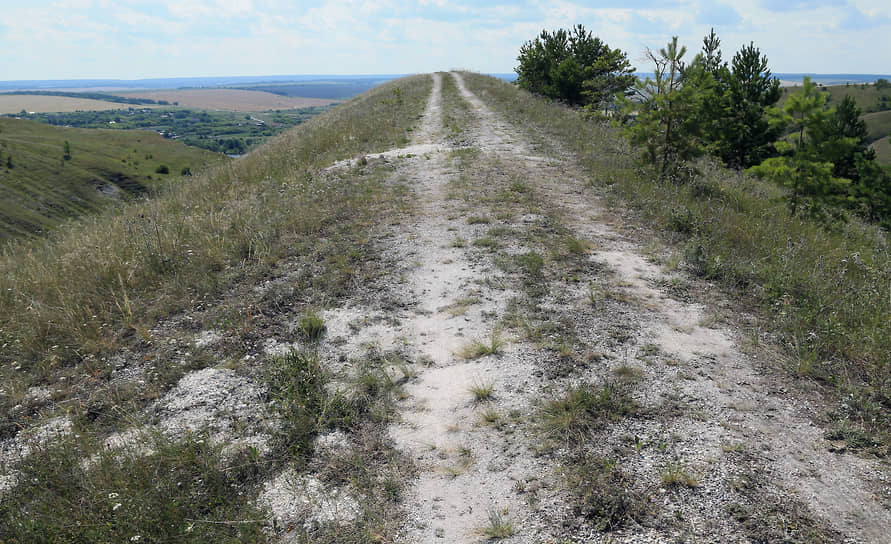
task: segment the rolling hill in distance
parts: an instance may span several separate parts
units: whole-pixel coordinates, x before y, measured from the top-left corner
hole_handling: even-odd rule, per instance
[[[11,238],[42,233],[70,219],[148,194],[187,174],[224,161],[226,156],[164,138],[155,132],[56,127],[29,121],[0,117],[0,242]]]

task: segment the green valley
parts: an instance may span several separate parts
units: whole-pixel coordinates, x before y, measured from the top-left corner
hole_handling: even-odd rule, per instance
[[[86,129],[56,127],[25,120],[0,118],[0,240],[41,233],[71,218],[96,211],[113,204],[156,191],[186,175],[226,159],[221,155],[166,139],[154,132]]]

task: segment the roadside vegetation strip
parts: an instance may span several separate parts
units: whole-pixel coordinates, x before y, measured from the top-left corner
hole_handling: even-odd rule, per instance
[[[616,129],[583,118],[578,112],[519,90],[499,80],[475,74],[464,75],[475,92],[514,121],[534,128],[544,146],[550,138],[579,158],[593,186],[605,189],[610,198],[622,198],[643,220],[683,248],[687,265],[696,274],[719,281],[730,291],[760,305],[789,354],[791,370],[834,386],[846,399],[834,415],[839,425],[866,433],[886,448],[890,445],[891,371],[888,358],[891,348],[891,248],[886,232],[855,219],[831,232],[808,220],[790,216],[779,198],[783,192],[774,185],[719,168],[704,160],[699,165],[703,173],[691,184],[659,183],[637,165],[635,152],[627,147]]]
[[[31,385],[54,384],[63,375],[86,380],[77,370],[85,364],[98,365],[93,357],[146,337],[154,319],[186,308],[205,297],[218,293],[234,282],[261,276],[282,259],[303,251],[338,231],[347,235],[373,223],[376,206],[386,204],[392,197],[374,181],[355,175],[345,183],[319,171],[336,160],[393,147],[418,118],[430,88],[429,77],[418,77],[391,82],[299,127],[240,160],[193,177],[189,183],[178,184],[152,200],[138,202],[111,213],[87,219],[55,232],[50,238],[7,245],[0,260],[0,340],[5,344],[0,371],[4,383],[18,385],[6,388],[0,400],[5,415]],[[389,100],[395,88],[401,89],[401,102]]]

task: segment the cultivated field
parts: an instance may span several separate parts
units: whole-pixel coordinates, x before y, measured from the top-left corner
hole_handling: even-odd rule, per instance
[[[191,89],[187,90],[167,90],[118,93],[122,96],[144,98],[160,101],[177,102],[179,106],[197,108],[216,109],[234,111],[263,111],[281,109],[293,109],[327,105],[336,101],[329,99],[286,97],[266,92],[231,89]]]
[[[118,103],[96,100],[54,96],[30,95],[0,95],[0,114],[13,113],[18,113],[24,110],[28,112],[72,112],[81,110],[86,111],[109,110],[126,109],[128,105]]]

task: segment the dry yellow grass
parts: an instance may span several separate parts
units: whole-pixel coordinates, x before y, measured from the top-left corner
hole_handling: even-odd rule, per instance
[[[279,109],[289,109],[328,105],[339,101],[328,99],[290,97],[282,96],[267,92],[232,89],[189,89],[185,90],[167,90],[118,93],[122,96],[155,100],[164,100],[171,103],[177,102],[179,106],[183,107],[213,109],[233,111],[263,111]]]
[[[71,112],[80,110],[91,111],[125,109],[129,106],[125,104],[96,100],[54,96],[30,95],[0,95],[0,114],[13,113],[18,113],[24,110],[28,112]]]

